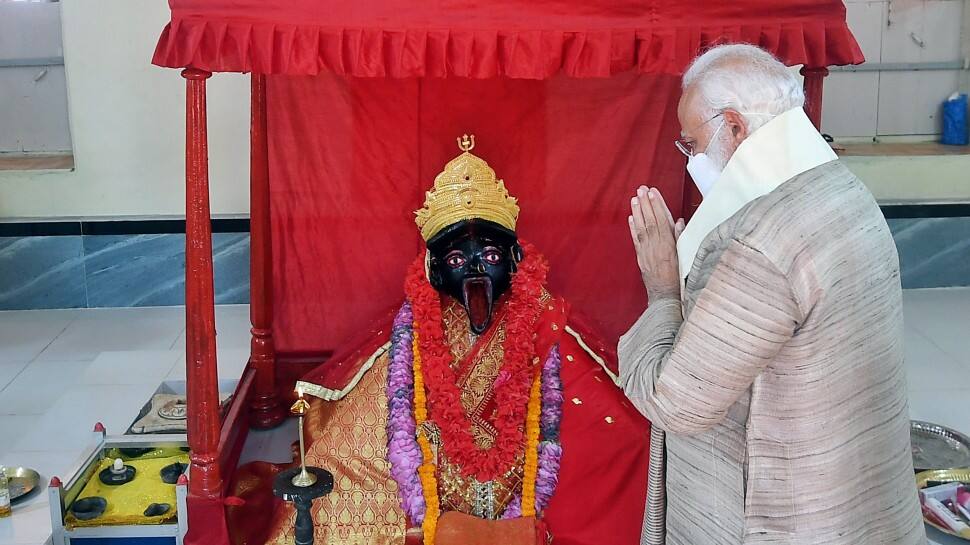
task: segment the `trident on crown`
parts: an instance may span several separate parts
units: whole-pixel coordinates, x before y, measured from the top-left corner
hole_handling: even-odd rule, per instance
[[[307,471],[305,463],[304,430],[304,417],[310,407],[309,403],[304,399],[304,395],[302,387],[297,388],[298,399],[290,408],[291,414],[298,416],[300,459],[301,472],[293,477],[291,481],[294,486],[303,487],[308,487],[314,484],[317,480],[317,476]]]
[[[463,136],[457,139],[459,147],[463,152],[468,152],[472,150],[475,146],[475,136],[473,135],[464,134]]]

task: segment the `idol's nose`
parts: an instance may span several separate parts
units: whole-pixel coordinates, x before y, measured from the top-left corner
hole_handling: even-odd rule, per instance
[[[483,262],[479,257],[475,257],[472,262],[471,267],[472,271],[476,273],[483,274],[487,271]]]

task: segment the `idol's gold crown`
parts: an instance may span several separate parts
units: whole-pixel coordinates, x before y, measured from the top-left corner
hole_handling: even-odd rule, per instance
[[[482,159],[470,153],[475,144],[474,136],[464,135],[457,140],[462,153],[446,165],[444,169],[435,179],[433,189],[427,192],[424,207],[416,211],[416,222],[426,242],[446,227],[463,220],[476,219],[489,220],[514,232],[519,210],[516,199],[510,196],[502,180],[498,179],[493,169]]]

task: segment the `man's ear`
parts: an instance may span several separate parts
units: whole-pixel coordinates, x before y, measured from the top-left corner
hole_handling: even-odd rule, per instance
[[[724,110],[723,115],[728,134],[734,145],[735,149],[749,134],[747,122],[743,115],[733,110]]]

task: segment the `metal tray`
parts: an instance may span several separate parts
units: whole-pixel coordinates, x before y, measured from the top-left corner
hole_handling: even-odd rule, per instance
[[[935,424],[919,421],[911,421],[911,436],[912,452],[914,468],[917,472],[970,467],[970,438],[954,430]]]
[[[960,482],[970,484],[970,469],[955,469],[951,470],[944,470],[928,471],[922,472],[916,475],[918,489],[922,489],[934,484],[953,482]],[[924,517],[925,523],[948,535],[968,541],[970,541],[947,528],[940,526]]]
[[[28,468],[19,467],[15,468],[6,468],[5,472],[7,476],[11,503],[15,503],[19,501],[27,498],[30,493],[37,489],[40,481],[40,476],[35,470]]]

